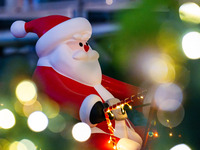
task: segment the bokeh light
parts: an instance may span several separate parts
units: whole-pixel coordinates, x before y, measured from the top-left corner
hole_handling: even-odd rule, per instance
[[[174,81],[175,77],[175,72],[174,68],[172,64],[173,62],[171,58],[167,55],[166,54],[162,54],[160,55],[159,55],[153,58],[151,58],[149,66],[149,75],[152,80],[158,83],[163,83],[170,82]]]
[[[36,111],[42,111],[42,107],[40,103],[37,101],[36,101],[31,105],[24,105],[23,108],[23,112],[26,117],[27,117],[32,113]]]
[[[28,125],[31,130],[35,132],[40,132],[44,130],[45,130],[48,125],[48,119],[46,115],[42,112],[40,111],[36,111],[31,114],[30,115],[28,118]]]
[[[27,139],[24,139],[19,142],[21,143],[25,146],[27,150],[36,150],[36,147],[33,142]]]
[[[16,110],[17,114],[22,115],[20,116],[24,116],[23,109],[23,105],[18,101],[17,100],[14,104],[15,112]]]
[[[23,143],[16,141],[12,143],[11,143],[9,147],[9,150],[30,150],[28,149],[27,149],[25,145]]]
[[[154,135],[154,137],[159,137],[159,136],[158,132],[155,132]]]
[[[46,115],[48,118],[52,118],[56,117],[59,113],[60,112],[60,108],[58,104],[53,100],[48,97],[49,96],[44,95],[40,94],[42,95],[39,95],[39,101],[42,106],[42,110]]]
[[[157,38],[157,42],[156,45],[157,43],[159,50],[160,48],[160,51],[168,55],[169,56],[171,56],[176,59],[175,60],[176,62],[183,59],[181,58],[183,57],[178,57],[176,56],[181,56],[179,50],[180,49],[179,46],[179,42],[178,37],[179,39],[179,34],[177,30],[171,26],[171,22],[165,21],[167,22],[163,22],[159,30],[159,32],[156,38]]]
[[[175,68],[177,74],[176,78],[176,82],[180,84],[178,85],[183,88],[182,89],[188,86],[188,85],[190,81],[190,79],[191,73],[189,69],[182,65],[176,65]]]
[[[33,82],[28,80],[25,80],[21,82],[17,85],[16,90],[15,92],[18,99],[22,104],[26,104],[28,105],[34,103],[34,101],[35,101],[37,97],[37,93],[36,86]]]
[[[182,47],[185,54],[188,58],[192,59],[196,59],[200,58],[200,33],[196,32],[190,32],[185,35],[184,36],[182,40]]]
[[[88,140],[91,135],[91,129],[86,123],[82,122],[75,124],[72,129],[72,134],[75,140],[80,141],[78,142],[83,142],[87,140]]]
[[[192,149],[185,144],[179,144],[175,146],[170,149],[171,150],[190,150]]]
[[[0,139],[0,143],[1,147],[2,150],[8,150],[10,145],[10,142],[6,139]]]
[[[159,109],[166,111],[174,111],[182,104],[178,101],[173,99],[168,99],[164,101],[159,104]]]
[[[0,110],[0,128],[7,129],[8,129],[12,128],[15,124],[16,120],[15,122],[15,117],[13,113],[8,109],[4,109]]]
[[[106,4],[108,5],[112,5],[113,4],[113,0],[106,0]]]
[[[182,105],[180,105],[179,108],[178,108],[174,111],[166,111],[159,109],[157,112],[157,117],[159,121],[163,126],[167,127],[172,128],[177,126],[183,121],[185,113],[184,109]]]
[[[49,130],[55,133],[59,133],[59,132],[63,131],[66,126],[66,123],[64,117],[60,116],[62,115],[57,115],[57,116],[51,119],[49,119],[49,123],[48,128]]]
[[[175,74],[174,63],[171,57],[166,54],[159,53],[153,52],[146,52],[144,53],[140,53],[138,56],[135,64],[138,75],[139,76],[141,76],[142,75],[145,79],[154,83],[162,83],[173,82],[175,78]]]
[[[22,104],[18,101],[16,101],[14,105],[15,110],[19,115],[28,117],[32,112],[38,111],[42,111],[42,106],[39,101],[35,101],[33,104],[29,105],[24,105]]]
[[[193,23],[200,23],[200,8],[197,4],[192,2],[190,2],[182,4],[179,8],[179,15],[181,19],[181,20]]]
[[[151,66],[149,70],[150,77],[154,80],[159,82],[163,82],[162,81],[166,76],[168,72],[168,70],[167,63],[163,60],[159,58],[154,58],[156,59],[152,59]]]
[[[14,141],[14,142],[10,144],[9,149],[10,150],[36,150],[36,147],[33,143],[33,142],[27,139],[24,139],[20,141]]]
[[[159,86],[156,91],[154,96],[155,102],[159,109],[161,109],[165,111],[173,111],[177,109],[180,105],[182,101],[183,97],[182,90],[181,91],[180,87],[173,83],[166,83],[159,85]],[[167,104],[167,106],[164,105]]]

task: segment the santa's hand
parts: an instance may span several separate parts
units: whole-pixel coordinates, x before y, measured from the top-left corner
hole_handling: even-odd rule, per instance
[[[99,123],[103,121],[105,121],[104,109],[108,107],[108,104],[107,103],[103,103],[99,101],[95,103],[91,110],[90,117],[90,122],[93,124]],[[110,115],[110,118],[111,119],[114,119],[112,118],[111,117]]]
[[[88,96],[84,99],[84,100],[81,106],[79,113],[81,121],[86,123],[92,127],[96,125],[96,124],[101,122],[104,121],[105,121],[104,109],[108,107],[109,107],[107,103],[102,103],[102,100],[98,95],[92,94]],[[114,118],[109,118],[112,119]]]
[[[122,120],[127,119],[127,115],[126,111],[122,108],[117,108],[119,109],[112,110],[112,112],[114,115],[114,119],[117,120]],[[120,100],[116,98],[112,98],[110,99],[109,99],[105,102],[110,106],[112,106],[120,102]]]

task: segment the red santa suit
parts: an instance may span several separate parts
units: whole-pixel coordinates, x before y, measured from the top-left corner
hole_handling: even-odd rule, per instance
[[[19,21],[14,22],[11,28],[11,33],[16,37],[24,37],[29,32],[33,32],[37,34],[39,38],[36,44],[36,51],[39,58],[38,65],[34,73],[34,78],[39,88],[59,104],[63,109],[76,118],[90,125],[92,130],[92,134],[89,140],[94,146],[96,149],[103,150],[111,150],[113,149],[112,145],[107,143],[110,137],[108,127],[106,121],[96,124],[92,124],[90,121],[90,113],[95,103],[99,102],[103,103],[108,100],[113,98],[117,98],[122,101],[126,98],[137,94],[138,88],[103,75],[101,73],[98,61],[98,53],[90,48],[87,43],[87,41],[90,37],[92,31],[90,23],[84,18],[75,18],[71,19],[67,17],[54,15],[55,16],[49,16],[33,20],[29,22]],[[123,120],[112,120],[112,124],[115,129],[114,134],[117,140],[123,144],[129,143],[129,150],[139,150],[141,146],[142,141],[139,135],[134,131],[133,127],[128,119]],[[142,104],[142,101],[135,101],[134,106]],[[126,138],[125,143],[123,143],[123,138]],[[133,144],[136,148],[130,148]],[[80,42],[77,44],[78,39]],[[130,138],[130,141],[126,140]]]
[[[62,108],[76,118],[80,120],[80,117],[79,112],[82,104],[84,100],[88,95],[93,94],[97,95],[101,97],[102,102],[103,102],[107,101],[102,98],[106,96],[100,94],[104,94],[95,89],[97,88],[91,86],[85,85],[69,78],[62,75],[56,72],[53,68],[49,67],[42,66],[38,66],[35,71],[34,74],[34,78],[36,82],[37,82],[41,89],[54,100],[58,103],[59,103]],[[112,93],[113,96],[122,100],[132,95],[136,95],[138,91],[138,88],[136,87],[114,79],[104,75],[103,76],[101,85],[107,90]],[[113,149],[111,144],[108,144],[109,138],[110,138],[109,133],[108,127],[106,121],[103,122],[98,124],[97,125],[93,131],[92,129],[93,133],[89,141],[95,145],[98,145],[99,150],[109,150]],[[130,125],[132,125],[128,119],[124,121],[128,129],[133,130],[133,126]],[[133,106],[140,105],[141,105],[142,101],[135,101]],[[115,122],[117,121],[112,120],[112,124],[115,129]],[[121,138],[116,136],[117,140]],[[87,111],[91,111],[89,110],[84,110]],[[87,108],[90,109],[90,107]]]

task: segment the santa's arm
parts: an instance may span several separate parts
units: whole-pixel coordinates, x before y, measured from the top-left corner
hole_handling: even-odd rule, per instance
[[[105,75],[103,75],[102,78],[102,85],[111,93],[112,93],[113,96],[121,100],[123,100],[127,98],[131,98],[129,97],[139,94],[137,93],[141,91],[141,89],[137,87],[123,82],[112,78]],[[143,100],[139,99],[141,100],[136,100],[131,104],[134,106],[142,105],[143,104]],[[136,109],[139,111],[141,111],[141,108]]]

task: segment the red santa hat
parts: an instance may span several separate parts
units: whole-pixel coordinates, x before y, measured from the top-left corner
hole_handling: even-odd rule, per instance
[[[74,35],[78,33],[85,34],[87,34],[88,39],[87,40],[89,39],[92,33],[92,29],[91,25],[87,19],[81,17],[73,18],[72,19],[65,16],[57,15],[50,15],[52,16],[48,16],[40,18],[27,22],[25,22],[21,20],[15,21],[12,25],[10,29],[12,34],[17,38],[21,38],[25,37],[27,33],[32,32],[37,34],[39,38],[39,39],[36,44],[36,51],[39,57],[43,56],[49,53],[50,52],[57,46],[61,43],[69,39]]]

